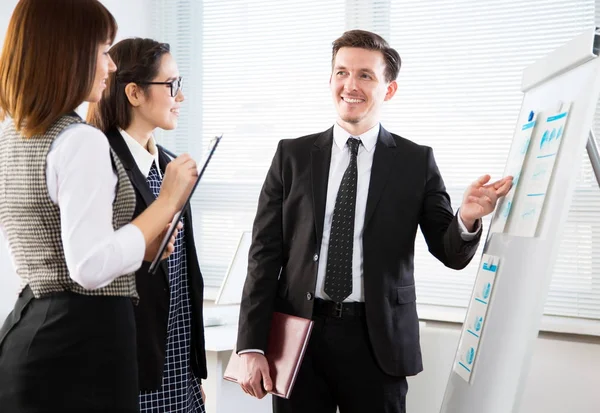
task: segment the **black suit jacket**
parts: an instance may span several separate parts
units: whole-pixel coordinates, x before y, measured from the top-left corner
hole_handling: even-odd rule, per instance
[[[370,339],[378,364],[385,373],[395,376],[411,376],[422,370],[413,264],[416,230],[420,226],[431,253],[448,267],[461,270],[469,263],[476,251],[480,236],[469,242],[463,241],[441,176],[435,162],[431,148],[419,145],[390,133],[381,127],[374,155],[367,201],[363,237],[363,268],[366,315]],[[280,142],[260,195],[241,306],[237,349],[266,349],[272,312],[277,311],[308,318],[312,316],[326,199],[333,135],[333,127],[325,132]]]
[[[167,331],[170,297],[167,260],[163,260],[155,275],[148,273],[150,263],[145,261],[136,273],[136,286],[140,298],[139,303],[134,309],[136,322],[139,381],[141,391],[153,391],[161,388],[167,341]],[[191,212],[189,209],[184,212],[185,224],[184,228],[187,257],[188,282],[192,309],[192,332],[191,365],[197,377],[203,379],[207,378],[203,318],[203,293],[204,287],[202,275],[199,266],[195,247]],[[119,157],[134,187],[136,194],[136,206],[134,217],[136,217],[148,207],[155,199],[145,177],[139,169],[119,130],[113,129],[106,134],[112,148]],[[159,146],[159,163],[163,174],[170,159]]]

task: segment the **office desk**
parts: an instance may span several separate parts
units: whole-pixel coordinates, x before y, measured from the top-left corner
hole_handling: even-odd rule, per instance
[[[240,386],[223,379],[223,375],[236,342],[237,334],[237,323],[239,311],[239,305],[227,306],[211,306],[207,305],[204,310],[205,314],[205,320],[209,321],[213,317],[221,318],[224,324],[205,328],[206,350],[208,374],[208,379],[203,381],[203,386],[206,396],[206,413],[272,413],[272,396],[268,395],[264,398],[259,400],[244,393]]]

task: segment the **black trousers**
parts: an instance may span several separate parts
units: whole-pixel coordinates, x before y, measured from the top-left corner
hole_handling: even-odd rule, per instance
[[[139,412],[135,330],[132,300],[124,297],[94,297],[65,292],[38,299],[34,298],[30,288],[25,288],[0,331],[0,409],[1,413],[100,412]]]
[[[273,397],[273,412],[278,413],[335,413],[338,406],[341,413],[405,413],[405,401],[408,388],[406,378],[389,376],[380,369],[375,359],[368,336],[366,321],[364,316],[352,316],[341,318],[315,315],[312,335],[290,399]]]

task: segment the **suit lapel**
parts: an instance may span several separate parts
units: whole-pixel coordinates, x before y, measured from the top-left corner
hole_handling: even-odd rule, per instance
[[[169,157],[164,151],[161,145],[157,145],[159,157],[159,166],[161,170],[163,177],[166,170],[167,165],[171,160]]]
[[[396,153],[396,144],[390,133],[381,126],[375,150],[372,167],[366,207],[364,226],[366,228],[370,219],[375,211],[378,202],[385,187]]]
[[[124,139],[117,129],[111,129],[106,134],[112,148],[118,156],[122,163],[134,187],[140,194],[145,203],[142,210],[149,206],[155,199],[146,179],[138,168],[134,158],[126,144]]]
[[[167,165],[170,161],[169,157],[165,154],[160,145],[157,145],[158,154],[159,162],[159,167],[161,171],[161,175],[162,175],[164,179],[165,170]],[[160,265],[166,281],[167,285],[170,285],[169,280],[168,260],[163,260]]]
[[[318,136],[313,145],[311,153],[311,174],[314,218],[315,222],[315,228],[317,239],[317,245],[320,246],[322,237],[327,193],[328,179],[331,157],[331,152],[333,140],[333,127]]]

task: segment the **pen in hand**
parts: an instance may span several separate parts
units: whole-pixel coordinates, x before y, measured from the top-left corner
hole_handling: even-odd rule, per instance
[[[170,157],[173,159],[177,158],[177,155],[165,148],[166,147],[161,146],[160,147],[164,153],[165,153]]]

